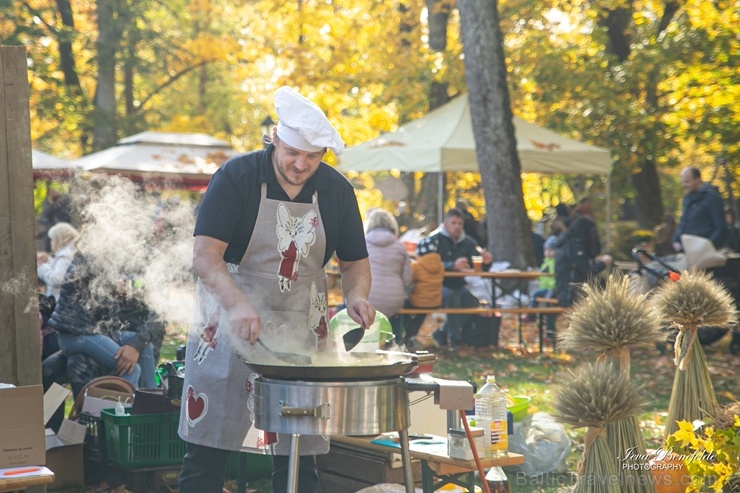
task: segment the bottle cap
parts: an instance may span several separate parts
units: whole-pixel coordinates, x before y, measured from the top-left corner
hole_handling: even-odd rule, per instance
[[[496,379],[495,380],[495,375],[489,375],[486,377],[486,381],[489,383],[495,383]]]

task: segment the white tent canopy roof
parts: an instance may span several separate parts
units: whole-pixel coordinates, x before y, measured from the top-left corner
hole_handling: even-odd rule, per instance
[[[354,147],[347,148],[339,160],[339,169],[343,171],[384,171],[394,169],[406,172],[433,172],[478,171],[474,136],[467,94],[463,94],[415,121],[410,122],[396,130]],[[523,172],[609,175],[611,170],[611,155],[609,150],[581,143],[514,117],[517,146]]]
[[[143,132],[119,140],[116,146],[78,158],[74,163],[89,171],[119,174],[136,177],[142,177],[172,180],[182,180],[192,183],[207,184],[214,171],[229,158],[237,153],[229,143],[205,134],[187,133]]]
[[[56,157],[44,152],[32,149],[32,168],[35,170],[68,170],[76,166],[70,161]]]

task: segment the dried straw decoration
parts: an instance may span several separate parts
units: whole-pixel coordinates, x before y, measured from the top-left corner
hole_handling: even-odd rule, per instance
[[[706,273],[693,269],[682,273],[680,279],[676,282],[662,284],[653,296],[652,301],[662,319],[678,328],[674,351],[677,368],[674,379],[665,432],[666,438],[677,430],[677,422],[683,420],[691,422],[697,419],[703,419],[716,413],[718,405],[709,373],[703,348],[697,340],[697,331],[700,326],[726,326],[736,322],[737,315],[732,298],[726,290]]]
[[[593,283],[584,288],[584,297],[576,305],[561,339],[562,345],[567,349],[579,352],[599,352],[597,363],[609,360],[617,364],[622,373],[628,378],[630,373],[630,346],[652,344],[663,338],[657,313],[647,299],[647,295],[636,293],[630,279],[618,272],[609,276],[603,289]],[[633,416],[608,423],[607,428],[608,446],[612,457],[635,457],[639,459],[623,459],[617,466],[622,491],[626,493],[655,493],[655,486],[648,476],[652,474],[644,464],[638,464],[634,461],[646,457],[645,444],[637,421]]]
[[[642,405],[641,388],[630,383],[628,376],[611,360],[601,363],[580,365],[575,371],[568,371],[560,380],[555,396],[554,406],[556,411],[555,418],[574,427],[589,427],[585,438],[583,455],[578,465],[578,479],[573,493],[619,493],[621,489],[617,481],[618,475],[616,458],[607,441],[607,424],[634,416],[638,413]]]
[[[658,316],[644,294],[635,293],[631,288],[629,278],[621,274],[611,274],[603,288],[594,283],[584,286],[584,297],[575,305],[569,320],[569,325],[563,332],[560,341],[564,348],[576,352],[594,352],[602,354],[602,358],[608,356],[618,357],[623,371],[629,372],[629,347],[654,343],[664,337],[661,333]]]

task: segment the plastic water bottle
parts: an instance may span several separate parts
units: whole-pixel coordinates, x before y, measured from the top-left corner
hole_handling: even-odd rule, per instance
[[[477,426],[484,429],[484,441],[486,445],[485,458],[495,458],[507,455],[508,446],[507,413],[507,401],[505,393],[497,386],[494,375],[488,375],[486,383],[475,396],[475,411]]]

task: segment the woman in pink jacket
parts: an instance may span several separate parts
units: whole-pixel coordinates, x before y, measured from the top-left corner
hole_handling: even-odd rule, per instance
[[[400,316],[396,313],[403,307],[406,291],[412,280],[410,260],[405,247],[398,239],[398,226],[394,217],[387,211],[380,209],[371,209],[367,214],[365,223],[366,241],[372,276],[372,284],[369,296],[370,304],[389,318],[397,341],[401,341],[403,335],[400,325]]]

